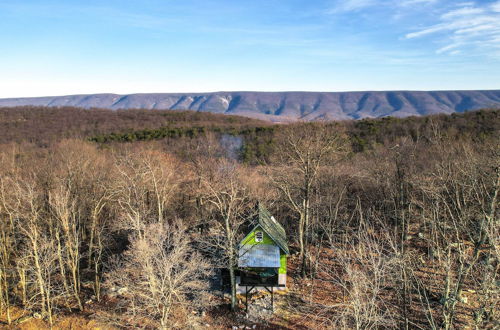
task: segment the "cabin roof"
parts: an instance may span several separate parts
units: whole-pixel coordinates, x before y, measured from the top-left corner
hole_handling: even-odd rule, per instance
[[[257,215],[253,218],[254,229],[251,231],[255,230],[255,227],[260,226],[271,238],[283,251],[287,255],[289,255],[289,251],[286,237],[286,233],[284,229],[270,213],[261,203],[258,203],[257,210]]]

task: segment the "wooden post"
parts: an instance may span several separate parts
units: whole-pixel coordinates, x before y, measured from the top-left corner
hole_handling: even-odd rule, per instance
[[[248,288],[249,287],[245,286],[245,290],[246,296],[245,294],[246,300],[245,298],[246,308],[246,312],[248,315]]]
[[[274,292],[273,288],[275,287],[271,286],[270,288],[266,286],[263,287],[271,294],[271,305],[273,313],[274,311],[274,293],[272,292]]]
[[[271,302],[272,312],[274,312],[274,291],[272,286],[271,288]]]
[[[248,315],[248,294],[251,293],[251,292],[255,286],[251,286],[249,290],[247,290],[248,288],[248,286],[245,286],[246,300],[245,298],[246,304],[246,312]]]

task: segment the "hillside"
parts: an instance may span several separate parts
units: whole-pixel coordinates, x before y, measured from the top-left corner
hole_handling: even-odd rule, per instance
[[[0,99],[0,107],[25,106],[51,106],[58,107],[67,106],[87,108],[185,110],[230,114],[275,121],[275,122],[301,120],[311,121],[316,120],[339,120],[383,117],[387,116],[402,117],[461,112],[483,108],[500,108],[500,90],[485,90],[483,91],[395,91],[373,92],[239,92],[139,94],[122,95],[112,94],[74,95],[48,97]]]
[[[31,329],[158,328],[267,329],[495,329],[499,327],[500,232],[497,197],[500,192],[498,141],[500,129],[500,110],[494,109],[416,117],[277,124],[242,117],[191,111],[117,110],[27,106],[0,109],[0,312],[0,328]],[[231,290],[223,269],[243,270],[227,258],[252,227],[262,204],[284,229],[290,254],[285,260],[286,289],[271,298],[266,290],[249,292],[248,298]],[[311,181],[302,164],[315,163],[319,166]],[[310,211],[310,225],[301,231],[301,213]]]
[[[250,127],[265,126],[272,125],[268,122],[237,116],[230,116],[219,114],[205,113],[190,111],[170,111],[124,110],[114,111],[107,109],[95,109],[87,110],[82,108],[66,107],[47,107],[25,106],[24,107],[0,108],[0,143],[17,142],[31,142],[42,144],[59,141],[65,138],[85,138],[98,135],[117,133],[121,134],[146,129],[157,129],[163,127],[188,129],[198,127],[224,129],[244,129]]]
[[[231,115],[216,114],[204,112],[159,110],[155,111],[135,109],[131,110],[87,109],[70,107],[46,107],[25,106],[21,107],[0,108],[0,144],[29,142],[39,146],[47,146],[58,143],[64,139],[82,139],[100,143],[164,141],[170,153],[183,154],[191,144],[199,139],[202,144],[210,134],[238,137],[240,144],[240,160],[253,164],[267,161],[273,149],[276,134],[289,125],[275,124],[260,120]],[[403,118],[390,117],[329,122],[327,125],[344,132],[350,137],[350,143],[354,153],[373,149],[377,145],[393,146],[400,138],[409,137],[414,141],[427,140],[436,134],[444,136],[449,140],[471,139],[475,141],[481,141],[485,138],[497,136],[500,129],[500,109],[483,109],[461,113],[455,113],[451,115],[439,114],[419,117],[415,116]]]

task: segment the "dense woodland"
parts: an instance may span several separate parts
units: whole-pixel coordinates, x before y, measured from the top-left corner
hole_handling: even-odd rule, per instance
[[[224,328],[248,322],[238,298],[234,293],[224,297],[213,292],[213,279],[218,268],[236,268],[235,244],[245,235],[244,228],[258,201],[264,204],[286,229],[293,256],[289,257],[288,291],[279,297],[273,317],[259,321],[259,328],[401,329],[494,329],[500,327],[500,221],[498,207],[500,183],[500,111],[491,109],[451,115],[278,125],[240,117],[188,112],[21,107],[0,109],[0,319],[5,325],[45,327],[64,327],[69,317],[93,322],[91,326],[162,328]]]

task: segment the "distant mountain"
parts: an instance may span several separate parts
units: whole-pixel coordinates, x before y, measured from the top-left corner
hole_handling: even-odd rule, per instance
[[[403,117],[445,113],[463,112],[483,108],[500,108],[500,90],[486,90],[482,91],[392,91],[370,92],[236,92],[190,93],[134,94],[127,95],[107,94],[77,95],[48,97],[0,99],[0,107],[33,105],[40,106],[70,106],[88,108],[128,109],[132,108],[153,109],[190,110],[238,115],[275,121],[311,120],[336,120],[369,118],[389,116]]]

